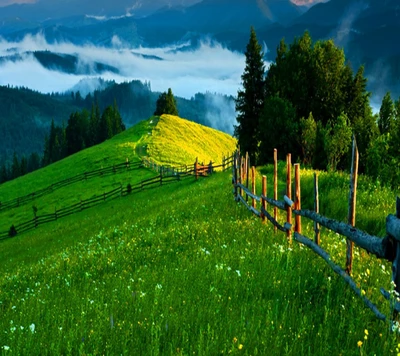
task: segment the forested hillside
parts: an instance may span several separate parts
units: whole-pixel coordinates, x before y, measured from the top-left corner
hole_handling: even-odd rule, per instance
[[[108,82],[102,81],[103,90],[97,90],[83,97],[79,91],[62,94],[42,94],[26,88],[15,88],[0,86],[0,101],[1,105],[0,118],[0,166],[5,163],[11,166],[14,152],[20,161],[24,156],[27,160],[32,153],[37,153],[41,159],[44,149],[45,136],[49,133],[51,122],[60,127],[66,127],[71,115],[84,109],[90,113],[93,105],[98,105],[101,112],[111,105],[116,104],[125,126],[129,127],[140,121],[152,116],[156,108],[156,102],[160,93],[151,91],[150,83],[143,83],[139,81],[134,81],[118,84],[114,82]],[[234,116],[226,112],[227,108],[233,110],[233,98],[210,93],[198,94],[191,99],[176,98],[180,116],[192,121],[220,129],[231,134]],[[227,116],[229,116],[231,124],[227,123]]]

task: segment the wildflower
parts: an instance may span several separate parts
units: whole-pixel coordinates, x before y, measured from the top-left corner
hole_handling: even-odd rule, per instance
[[[236,270],[236,274],[237,273],[240,278],[241,276],[240,270]]]
[[[242,350],[243,346],[243,344],[239,344],[238,349],[241,350]]]
[[[29,327],[30,330],[33,334],[35,331],[35,325],[33,322]]]
[[[237,338],[235,336],[233,339],[233,343],[236,343],[237,342]]]
[[[162,289],[162,285],[161,284],[157,284],[156,287],[157,289],[161,290]]]
[[[370,271],[367,267],[366,273],[367,271],[367,275],[370,275]]]
[[[366,328],[364,331],[365,335],[369,335],[368,330]]]
[[[364,296],[366,294],[365,290],[362,289],[361,292],[362,295]]]
[[[9,346],[5,345],[2,347],[5,351],[7,351],[11,348]]]
[[[362,346],[363,342],[362,341],[358,341],[357,346],[360,347]]]

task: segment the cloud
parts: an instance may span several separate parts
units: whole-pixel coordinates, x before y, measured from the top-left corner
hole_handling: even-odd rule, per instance
[[[100,76],[107,80],[114,80],[118,83],[135,79],[150,81],[153,91],[164,91],[170,87],[176,95],[186,98],[191,98],[196,92],[214,92],[229,95],[236,95],[241,83],[241,77],[245,64],[245,58],[243,54],[230,51],[217,43],[203,42],[194,50],[185,50],[186,44],[176,45],[160,48],[150,48],[140,47],[133,50],[120,48],[121,44],[116,37],[113,42],[117,48],[112,49],[90,45],[86,46],[79,46],[68,43],[48,44],[42,36],[26,36],[22,41],[12,43],[0,40],[0,56],[10,55],[10,51],[21,53],[42,50],[47,50],[57,53],[78,55],[79,63],[90,67],[90,63],[99,62],[110,65],[119,69],[120,73],[105,73]],[[45,93],[66,91],[88,76],[68,74],[45,69],[31,56],[25,56],[23,60],[17,63],[7,62],[0,64],[0,84],[5,85],[24,86]],[[90,79],[99,75],[90,75]]]
[[[205,102],[208,109],[206,113],[206,118],[213,126],[215,128],[221,131],[233,134],[234,129],[234,125],[237,125],[236,119],[236,115],[235,104],[234,100],[230,97],[214,94],[207,93],[205,97]]]
[[[2,7],[14,4],[32,3],[34,3],[37,1],[35,0],[0,0],[0,7]]]
[[[296,5],[301,6],[308,6],[310,7],[318,3],[325,2],[331,1],[329,0],[292,0],[290,1]]]
[[[368,6],[365,2],[359,1],[351,4],[346,10],[340,21],[339,26],[335,29],[334,34],[336,44],[342,47],[346,47],[347,44],[350,38],[350,34],[353,32],[357,32],[353,27],[353,23]]]

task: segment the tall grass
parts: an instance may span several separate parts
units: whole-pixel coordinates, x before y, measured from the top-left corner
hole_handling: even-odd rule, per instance
[[[8,260],[1,266],[0,289],[1,330],[0,345],[3,354],[75,354],[200,355],[243,354],[254,355],[397,354],[397,334],[390,333],[387,325],[376,320],[372,314],[352,292],[312,253],[296,244],[289,248],[284,234],[274,234],[270,225],[264,225],[233,201],[229,173],[198,181],[189,180],[117,200],[95,211],[87,211],[70,220],[71,224],[87,226],[89,230],[75,231],[76,242],[60,248],[43,249],[43,255],[31,263],[15,265]],[[390,280],[388,266],[365,255],[363,271],[354,276],[368,294]],[[63,236],[65,226],[55,223],[42,228],[42,234]],[[23,238],[2,243],[2,251],[11,251]],[[323,240],[333,248],[336,236],[326,235]],[[37,235],[29,234],[24,241],[28,248]],[[388,313],[388,306],[382,304],[383,311]],[[101,225],[114,227],[100,229]]]

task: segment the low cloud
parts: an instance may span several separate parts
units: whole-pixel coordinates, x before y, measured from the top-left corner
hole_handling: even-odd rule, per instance
[[[335,30],[334,36],[336,44],[342,47],[346,47],[351,37],[350,36],[352,32],[358,32],[353,26],[354,23],[360,15],[368,6],[365,2],[359,1],[351,4],[346,10],[340,21],[339,26]]]
[[[234,125],[237,124],[236,120],[236,116],[235,103],[233,98],[225,96],[219,95],[206,94],[206,104],[208,109],[206,113],[206,119],[212,124],[214,128],[228,133],[233,134],[234,129]]]
[[[48,50],[56,53],[77,55],[80,63],[88,64],[96,62],[104,63],[118,69],[120,74],[110,73],[101,73],[103,79],[121,82],[137,79],[144,81],[150,81],[153,91],[164,91],[170,87],[176,95],[186,98],[191,98],[196,92],[213,92],[229,95],[235,95],[241,84],[241,77],[245,64],[245,58],[243,54],[230,51],[217,43],[206,41],[200,44],[196,49],[188,50],[186,44],[175,45],[159,48],[150,48],[140,47],[133,50],[126,48],[121,48],[121,42],[117,37],[113,39],[115,49],[91,46],[79,46],[68,43],[62,43],[48,44],[42,35],[36,36],[27,36],[20,42],[13,43],[0,40],[0,56],[6,56],[12,53],[19,53]],[[23,60],[16,63],[5,61],[0,65],[1,74],[0,79],[0,85],[25,86],[44,93],[59,92],[67,91],[81,80],[85,78],[99,77],[97,73],[90,76],[73,75],[46,69],[39,64],[33,56],[25,56]]]

